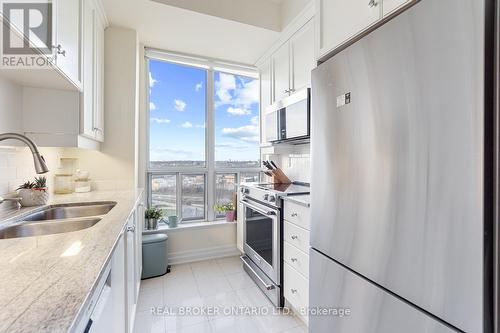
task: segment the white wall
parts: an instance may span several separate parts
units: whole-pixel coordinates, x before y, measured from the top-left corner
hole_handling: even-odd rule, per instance
[[[236,247],[236,223],[225,223],[203,227],[170,229],[165,232],[168,234],[168,255],[170,264],[176,264],[218,258],[222,257],[239,255],[240,253]]]

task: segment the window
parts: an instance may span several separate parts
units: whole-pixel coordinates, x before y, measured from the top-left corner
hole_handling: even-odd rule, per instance
[[[176,199],[177,195],[176,175],[153,175],[151,178],[151,205],[163,209],[168,216],[177,214],[177,203]]]
[[[201,59],[188,58],[149,50],[147,54],[149,98],[149,150],[148,169],[149,203],[166,211],[167,216],[178,215],[183,222],[210,220],[224,217],[223,213],[214,211],[214,204],[219,203],[228,203],[233,201],[237,187],[240,182],[258,181],[260,177],[259,114],[259,83],[256,71],[252,68],[215,63]]]
[[[206,103],[206,90],[201,88],[206,87],[206,71],[202,69],[165,62],[165,61],[149,61],[150,71],[149,87],[150,85],[150,99],[149,106],[150,114],[150,169],[162,169],[166,167],[204,167],[206,162],[205,141]]]
[[[216,203],[226,203],[233,202],[237,183],[237,174],[231,173],[226,173],[220,174],[220,173],[216,175]],[[216,217],[224,217],[224,212],[216,212]]]
[[[205,219],[205,175],[203,174],[201,175],[182,175],[182,214],[183,220],[201,220]]]
[[[260,163],[259,136],[260,131],[259,120],[259,81],[251,78],[219,72],[215,72],[215,89],[214,93],[215,113],[215,138],[216,142],[215,151],[216,167],[221,168],[258,168]]]

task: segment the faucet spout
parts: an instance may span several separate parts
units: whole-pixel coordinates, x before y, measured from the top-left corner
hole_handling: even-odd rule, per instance
[[[48,172],[49,170],[46,164],[45,160],[38,150],[37,146],[32,140],[25,136],[20,134],[14,133],[2,133],[0,136],[0,141],[3,141],[9,139],[17,140],[22,142],[29,147],[33,156],[34,164],[37,174],[43,174]]]

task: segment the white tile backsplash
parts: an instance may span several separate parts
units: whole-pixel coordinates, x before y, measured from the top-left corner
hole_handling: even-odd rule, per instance
[[[19,185],[29,180],[33,180],[36,175],[37,177],[34,167],[32,155],[28,148],[20,147],[0,147],[0,196],[9,197],[14,196],[15,192]],[[54,172],[57,168],[60,152],[60,148],[40,148],[39,150],[44,157],[50,170],[48,174],[45,175],[47,178],[49,189],[53,188],[53,176]],[[7,204],[0,205],[0,210],[12,208]]]
[[[267,155],[263,155],[263,160],[273,160],[280,167],[290,180],[295,181],[310,183],[311,175],[311,169],[310,146],[308,143],[307,145],[303,145],[280,147],[276,149],[274,154]]]

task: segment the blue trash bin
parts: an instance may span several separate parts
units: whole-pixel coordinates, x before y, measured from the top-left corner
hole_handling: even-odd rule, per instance
[[[151,234],[142,236],[142,261],[143,265],[142,274],[142,279],[150,278],[165,275],[168,271],[168,265],[167,244],[168,236],[165,234]]]

